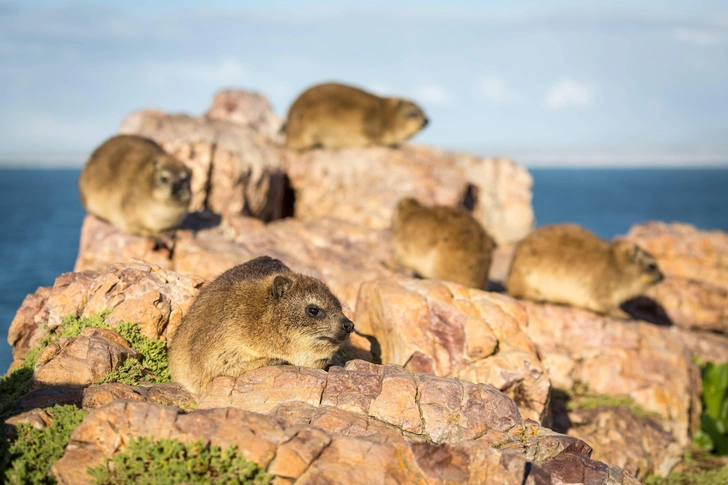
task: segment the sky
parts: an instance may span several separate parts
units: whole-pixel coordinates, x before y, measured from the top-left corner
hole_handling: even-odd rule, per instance
[[[331,80],[352,84],[379,94],[413,99],[423,107],[431,122],[412,142],[494,156],[510,156],[531,165],[728,165],[728,2],[699,0],[475,1],[239,1],[71,2],[60,0],[0,0],[0,161],[17,163],[82,164],[93,148],[117,132],[124,115],[145,107],[201,115],[219,89],[232,87],[257,91],[268,97],[278,115],[284,116],[293,99],[309,85]]]

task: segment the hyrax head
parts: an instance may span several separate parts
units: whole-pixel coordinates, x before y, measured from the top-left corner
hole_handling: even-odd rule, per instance
[[[389,132],[387,138],[391,138],[393,142],[402,142],[410,138],[426,126],[429,121],[420,107],[412,101],[394,98],[390,98],[386,101],[390,104],[391,118],[389,124]]]
[[[335,297],[324,283],[314,278],[300,274],[290,275],[281,274],[274,277],[271,288],[271,295],[275,306],[274,315],[287,329],[294,348],[305,352],[319,355],[330,359],[354,329],[354,323],[344,315],[340,301]]]
[[[395,226],[414,212],[416,212],[423,209],[424,207],[418,200],[412,197],[406,197],[399,200],[393,213],[392,220],[392,225]]]
[[[621,240],[617,241],[612,244],[612,251],[620,273],[626,279],[631,282],[636,294],[640,294],[653,285],[663,280],[664,276],[660,270],[654,257],[633,243]]]
[[[191,170],[184,163],[172,156],[162,153],[155,156],[152,162],[153,169],[152,186],[152,193],[155,200],[172,202],[186,207],[189,203],[191,196],[190,182],[191,176]]]

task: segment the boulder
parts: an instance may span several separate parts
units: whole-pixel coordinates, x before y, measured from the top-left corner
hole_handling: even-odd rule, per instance
[[[44,326],[55,329],[67,315],[88,316],[112,309],[105,321],[112,325],[125,321],[138,324],[143,334],[152,339],[169,338],[181,322],[182,317],[191,305],[203,282],[202,278],[192,275],[184,276],[143,262],[133,262],[127,265],[117,264],[109,266],[106,272],[100,274],[79,272],[63,274],[57,278],[52,288],[40,288],[33,297],[27,297],[10,326],[8,341],[13,345],[14,367],[18,364],[29,348],[36,346],[46,333]]]
[[[117,369],[128,357],[139,358],[139,353],[131,348],[126,340],[114,331],[100,328],[86,328],[76,338],[60,338],[49,345],[41,352],[35,365],[30,389],[36,389],[46,386],[83,386],[88,385],[103,377],[110,372]]]
[[[287,188],[285,174],[282,169],[282,153],[266,135],[246,125],[202,117],[198,118],[180,114],[168,115],[155,110],[145,110],[131,114],[122,123],[119,133],[143,136],[156,141],[168,152],[183,161],[192,171],[191,187],[192,195],[189,210],[195,212],[207,209],[224,217],[235,215],[249,215],[266,221],[284,217],[284,196]]]
[[[220,91],[215,95],[211,105],[205,115],[208,119],[225,121],[250,128],[264,135],[277,144],[282,144],[283,139],[281,131],[283,122],[273,111],[266,97],[258,93],[234,89],[226,89]]]
[[[586,310],[570,307],[521,301],[528,314],[528,335],[535,343],[554,387],[566,390],[572,389],[576,383],[584,384],[590,393],[618,396],[628,396],[645,409],[664,418],[666,430],[672,433],[680,445],[686,445],[699,425],[701,385],[699,371],[676,329],[638,321],[625,321],[602,316]]]
[[[524,237],[532,227],[534,219],[531,203],[532,178],[524,168],[507,159],[493,159],[481,158],[419,146],[405,145],[398,148],[355,148],[339,150],[312,150],[300,154],[290,153],[286,160],[286,170],[295,194],[294,214],[297,218],[310,219],[324,216],[333,217],[375,229],[388,228],[394,208],[401,197],[412,196],[429,205],[461,205],[471,210],[476,219],[480,221],[498,243],[507,243]]]
[[[668,322],[684,328],[699,329],[728,334],[728,234],[720,231],[701,231],[688,224],[676,223],[669,224],[661,222],[652,221],[633,226],[625,237],[649,252],[655,257],[666,278],[663,282],[649,289],[644,295],[658,305],[659,311],[663,312]]]
[[[540,422],[546,417],[550,382],[535,346],[527,335],[528,317],[520,304],[507,296],[472,289],[448,282],[409,279],[400,281],[378,280],[363,283],[358,300],[355,321],[357,332],[374,338],[380,349],[382,362],[401,365],[413,372],[423,372],[445,377],[455,377],[478,383],[485,383],[505,392],[515,400],[522,415]]]

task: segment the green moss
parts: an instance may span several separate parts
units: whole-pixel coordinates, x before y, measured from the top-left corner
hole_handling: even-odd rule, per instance
[[[0,424],[14,414],[20,397],[25,394],[30,390],[30,384],[33,373],[32,367],[21,367],[0,378]]]
[[[638,417],[656,417],[656,414],[645,410],[631,398],[627,396],[618,396],[595,394],[590,392],[585,384],[577,383],[571,391],[567,391],[556,389],[552,389],[552,398],[554,402],[563,403],[568,411],[581,410],[589,410],[601,407],[625,407],[632,411]]]
[[[157,441],[151,438],[142,437],[132,440],[124,451],[114,455],[110,466],[101,466],[87,470],[97,485],[121,485],[143,483],[158,485],[175,484],[184,482],[191,484],[206,484],[213,483],[262,485],[269,484],[272,477],[261,468],[237,454],[234,445],[224,450],[216,446],[204,446],[202,440],[188,444],[183,444],[176,440],[164,439]]]
[[[51,484],[56,483],[55,478],[48,473],[52,464],[60,459],[69,440],[72,432],[81,422],[87,413],[71,405],[64,405],[44,409],[52,419],[51,425],[41,430],[35,428],[28,424],[21,424],[16,427],[17,438],[9,444],[5,439],[2,457],[0,461],[0,480],[8,484]]]

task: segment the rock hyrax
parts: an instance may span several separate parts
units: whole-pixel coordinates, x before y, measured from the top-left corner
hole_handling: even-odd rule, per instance
[[[191,171],[180,161],[167,153],[154,141],[134,135],[120,135],[108,139],[94,151],[80,175],[79,186],[81,201],[87,211],[109,222],[124,232],[144,236],[156,236],[179,225],[186,216],[191,195],[190,184]]]
[[[577,224],[561,224],[541,227],[531,233],[517,245],[507,281],[508,292],[515,297],[576,306],[618,318],[629,318],[628,314],[619,308],[622,303],[640,295],[647,289],[663,279],[654,257],[631,242],[619,240],[612,242],[605,241]]]
[[[295,150],[304,150],[312,148],[336,148],[382,146],[394,146],[402,143],[424,128],[428,121],[421,108],[411,101],[389,97],[380,97],[357,88],[337,83],[326,83],[311,87],[302,93],[289,108],[285,127],[287,148]]]
[[[413,198],[404,198],[398,203],[392,218],[392,241],[395,264],[415,270],[422,277],[452,281],[473,288],[483,289],[487,285],[488,275],[495,243],[477,220],[464,209],[444,206],[426,207]]]
[[[324,368],[353,330],[355,325],[342,313],[342,305],[323,282],[314,278],[293,272],[279,260],[264,256],[234,267],[219,276],[199,293],[170,343],[169,356],[170,369],[173,380],[199,395],[210,381],[219,376],[235,377],[247,371],[267,365],[286,364]]]

